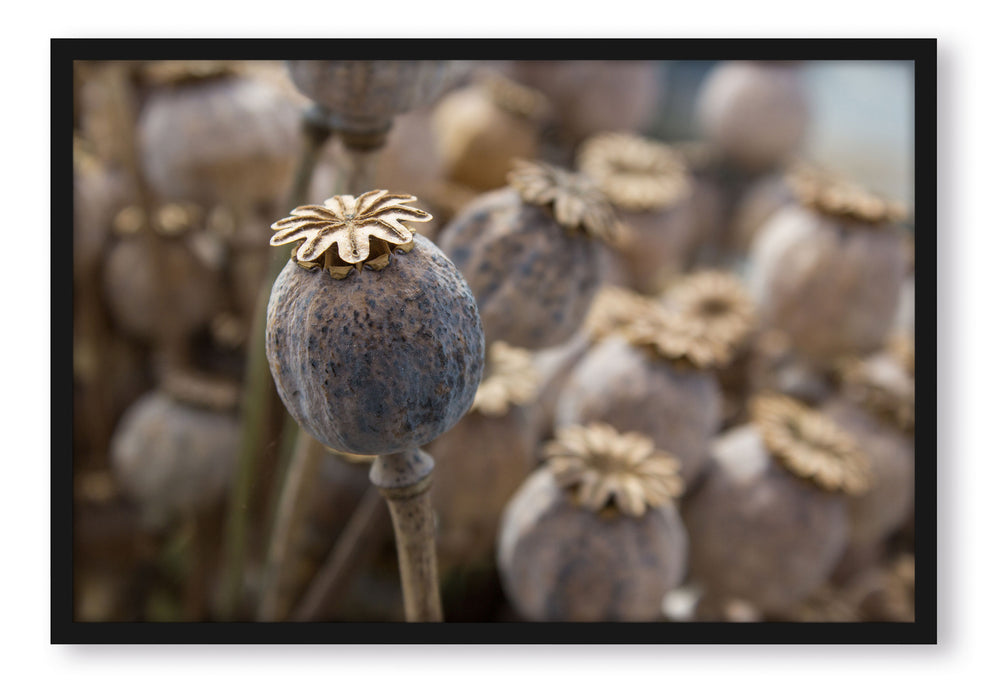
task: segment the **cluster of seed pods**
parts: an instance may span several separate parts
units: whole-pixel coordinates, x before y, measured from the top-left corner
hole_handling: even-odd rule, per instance
[[[843,619],[901,619],[914,613],[893,600],[908,580],[914,489],[913,321],[905,322],[905,291],[913,282],[903,208],[800,158],[814,116],[798,62],[727,62],[716,65],[698,88],[695,143],[664,139],[660,117],[667,66],[650,62],[293,61],[261,68],[227,61],[87,67],[76,169],[76,278],[95,281],[103,315],[83,310],[90,383],[110,381],[93,348],[106,335],[144,376],[141,390],[97,397],[116,406],[107,431],[108,474],[162,552],[178,521],[216,529],[216,577],[186,605],[213,620],[349,619],[578,621],[803,620],[828,613]],[[125,149],[107,134],[108,124],[128,134]]]

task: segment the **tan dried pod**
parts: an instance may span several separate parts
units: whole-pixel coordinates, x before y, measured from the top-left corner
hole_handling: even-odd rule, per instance
[[[620,60],[616,61],[514,61],[505,68],[509,77],[546,95],[553,107],[563,140],[576,144],[596,133],[607,131],[641,131],[659,110],[662,98],[663,69],[657,62]]]
[[[438,516],[438,554],[441,571],[454,566],[486,563],[492,559],[499,518],[507,502],[526,477],[537,465],[537,443],[531,429],[530,408],[538,387],[538,378],[529,352],[498,342],[493,344],[486,359],[486,375],[479,386],[471,410],[449,431],[425,448],[438,463],[456,464],[456,468],[437,471],[434,480],[434,503]]]
[[[289,182],[300,141],[300,124],[297,107],[286,99],[283,91],[224,62],[187,74],[181,71],[165,72],[146,98],[138,119],[137,136],[143,174],[155,192],[166,199],[185,199],[208,205],[224,202],[242,210],[255,205],[271,206],[280,201]]]
[[[634,304],[616,304],[612,323],[592,326],[603,340],[587,352],[574,368],[561,391],[557,406],[556,423],[557,428],[596,421],[607,421],[619,430],[639,432],[650,437],[658,447],[678,457],[685,484],[689,489],[700,475],[709,443],[716,433],[721,421],[721,396],[714,369],[731,359],[732,349],[719,336],[710,334],[704,323],[633,295]]]
[[[766,613],[783,613],[823,584],[837,564],[848,541],[847,507],[843,493],[862,493],[870,486],[868,461],[853,438],[821,414],[785,397],[764,395],[751,403],[753,422],[725,433],[712,444],[706,478],[681,508],[690,540],[690,575],[704,587],[706,596],[718,600],[743,599]]]
[[[127,333],[146,341],[157,341],[164,338],[169,342],[180,342],[210,321],[222,305],[222,290],[216,261],[199,246],[191,245],[191,235],[199,228],[201,211],[196,205],[169,203],[153,211],[149,221],[146,212],[139,207],[126,207],[114,219],[114,229],[119,238],[104,261],[103,290],[112,319]]]
[[[703,133],[727,159],[744,170],[761,171],[781,165],[799,150],[809,126],[809,107],[798,66],[795,62],[758,61],[731,61],[717,65],[705,79],[700,88],[697,105],[697,114]]]
[[[700,242],[694,235],[698,230],[693,219],[694,213],[691,203],[692,183],[686,162],[675,150],[660,142],[631,133],[609,132],[596,135],[583,143],[577,156],[578,168],[592,178],[615,207],[622,225],[622,233],[617,250],[628,285],[643,293],[654,293],[660,290],[664,282],[685,269]]]
[[[657,450],[646,435],[619,432],[605,423],[565,428],[545,449],[546,463],[525,481],[505,510],[499,535],[497,564],[504,588],[515,609],[526,619],[534,621],[652,621],[660,618],[664,596],[679,584],[685,575],[687,546],[684,528],[673,501],[683,491],[676,458]]]
[[[672,147],[685,162],[691,179],[691,195],[689,199],[694,230],[691,238],[699,243],[698,258],[710,263],[718,261],[723,247],[731,211],[736,195],[736,184],[734,175],[725,165],[712,145],[702,141],[675,142]]]
[[[580,325],[602,280],[604,255],[601,243],[614,240],[616,222],[613,209],[589,177],[544,164],[522,162],[509,175],[510,186],[481,196],[465,209],[440,233],[439,243],[467,280],[477,300],[488,343],[501,340],[515,346],[536,349],[553,346],[566,340]]]
[[[77,136],[73,142],[73,225],[72,240],[73,270],[76,279],[96,272],[110,242],[113,216],[133,198],[133,192],[127,177],[120,171],[109,166],[94,153],[92,145]]]
[[[914,498],[914,379],[907,369],[890,353],[878,353],[866,358],[845,360],[840,366],[841,393],[824,403],[821,410],[856,439],[870,460],[873,476],[873,487],[864,494],[849,498],[850,546],[864,551],[879,545],[899,528],[911,514]]]
[[[891,329],[897,311],[900,289],[906,274],[906,261],[897,222],[905,216],[902,208],[831,176],[809,170],[793,171],[790,181],[801,204],[781,208],[761,229],[754,240],[749,275],[750,286],[764,325],[785,331],[798,352],[812,362],[827,364],[843,355],[862,355],[880,347]]]
[[[549,103],[542,94],[491,71],[477,81],[449,93],[437,104],[432,113],[432,124],[447,178],[478,191],[484,191],[502,187],[516,159],[534,159],[539,151],[540,134],[549,114]]]
[[[233,473],[239,439],[239,425],[235,411],[238,398],[237,385],[225,380],[172,370],[165,376],[161,387],[141,398],[126,411],[116,429],[110,448],[110,460],[114,475],[124,492],[141,506],[143,523],[154,529],[167,525],[171,518],[213,503],[224,494]]]

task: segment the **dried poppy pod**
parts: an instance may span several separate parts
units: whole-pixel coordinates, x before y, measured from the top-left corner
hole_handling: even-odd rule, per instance
[[[607,131],[639,131],[646,127],[653,116],[659,109],[662,96],[662,70],[656,62],[623,60],[619,61],[514,61],[506,68],[509,77],[546,95],[552,105],[563,139],[572,143],[578,143],[596,133]]]
[[[752,339],[756,318],[755,307],[740,279],[726,271],[706,270],[686,276],[667,289],[659,302],[677,313],[696,320],[706,328],[709,335],[718,339],[730,349],[731,359],[715,369],[723,399],[723,417],[731,422],[744,411],[745,400],[749,392],[749,369]]]
[[[186,203],[170,203],[156,209],[149,215],[139,207],[126,207],[114,219],[114,229],[119,238],[104,262],[103,291],[112,317],[127,333],[146,341],[181,342],[212,319],[222,304],[222,291],[217,261],[203,247],[191,244],[193,235],[201,225],[199,207]]]
[[[698,118],[703,132],[727,159],[744,170],[759,171],[779,166],[796,153],[801,146],[809,125],[809,106],[797,64],[789,62],[732,61],[720,64],[706,77],[700,89],[697,105]]]
[[[274,224],[273,246],[301,241],[275,283],[268,307],[266,350],[277,390],[291,415],[321,443],[338,451],[369,455],[392,454],[426,444],[453,426],[469,409],[481,377],[483,339],[477,307],[465,282],[449,260],[426,239],[416,239],[404,222],[430,220],[430,214],[407,205],[416,198],[376,189],[356,197],[341,194],[325,201],[324,206],[308,205],[295,208],[291,216]]]
[[[612,242],[617,222],[611,206],[587,176],[544,164],[523,162],[509,174],[510,186],[479,197],[461,212],[440,234],[439,244],[465,276],[478,302],[488,343],[501,340],[515,346],[536,349],[553,346],[566,340],[580,325],[602,280],[604,256],[600,241]]]
[[[447,94],[435,107],[432,114],[432,123],[440,152],[448,178],[478,191],[485,191],[503,186],[516,158],[531,159],[538,155],[540,132],[549,115],[550,106],[546,98],[538,92],[492,72],[478,81]]]
[[[745,188],[733,210],[728,226],[729,230],[727,236],[729,246],[733,252],[746,253],[751,249],[753,241],[757,233],[774,214],[785,206],[795,203],[796,197],[785,176],[777,171],[763,176]]]
[[[559,427],[605,420],[622,431],[634,431],[647,435],[662,449],[675,455],[680,460],[682,477],[689,489],[700,474],[709,442],[716,432],[721,421],[721,395],[713,369],[731,359],[732,349],[717,335],[709,334],[704,323],[633,295],[634,304],[623,304],[618,296],[611,322],[598,322],[591,330],[602,339],[577,364],[560,392],[555,423]]]
[[[459,62],[444,61],[287,61],[288,71],[297,88],[327,111],[331,126],[355,147],[364,141],[365,147],[376,148],[380,146],[396,115],[430,103],[459,75],[462,67]]]
[[[438,516],[438,552],[441,568],[487,562],[494,551],[495,537],[500,515],[511,496],[537,464],[537,443],[530,427],[529,410],[538,388],[538,377],[529,352],[497,341],[491,348],[486,363],[486,375],[478,388],[471,411],[449,431],[425,448],[440,463],[457,464],[456,468],[438,471],[434,479],[434,502]]]
[[[878,353],[864,359],[849,359],[840,364],[841,393],[825,403],[821,410],[856,439],[870,460],[873,476],[873,487],[864,494],[849,498],[850,546],[862,551],[878,546],[904,523],[912,511],[914,492],[914,379],[905,367],[890,353]]]
[[[783,208],[765,224],[754,240],[749,281],[763,324],[786,331],[796,350],[810,361],[827,364],[840,356],[864,354],[880,347],[895,320],[900,288],[906,273],[906,262],[897,223],[905,214],[901,207],[870,194],[849,183],[809,170],[794,171],[790,181],[801,204]]]
[[[680,583],[686,571],[687,545],[684,528],[672,500],[683,491],[675,457],[656,450],[648,437],[632,433],[620,433],[606,423],[566,428],[546,448],[547,463],[528,478],[506,508],[500,529],[497,564],[507,595],[521,616],[534,621],[651,621],[660,617],[664,595]]]
[[[206,205],[225,202],[239,207],[276,202],[281,198],[288,183],[300,140],[298,109],[287,100],[282,91],[265,81],[244,74],[221,62],[191,76],[178,73],[149,94],[139,116],[137,130],[142,172],[158,195],[170,199],[188,199]]]
[[[97,271],[103,259],[105,249],[109,242],[113,217],[133,196],[132,189],[124,173],[109,167],[93,153],[91,145],[77,137],[73,143],[73,216],[72,249],[74,278],[79,279]]]
[[[862,494],[870,485],[868,461],[853,438],[821,414],[785,397],[764,395],[751,402],[753,423],[730,430],[712,444],[707,477],[682,508],[691,548],[690,570],[709,596],[717,600],[744,599],[765,613],[784,612],[824,583],[839,560],[848,540],[847,510],[844,494]]]
[[[165,526],[172,517],[211,504],[223,495],[233,473],[239,439],[239,424],[235,412],[238,396],[236,383],[189,373],[178,373],[172,370],[165,376],[161,387],[141,398],[126,411],[117,427],[110,446],[110,459],[113,472],[124,491],[140,505],[143,520],[150,528]]]
[[[686,268],[693,253],[700,242],[695,236],[697,229],[691,204],[692,185],[686,162],[676,151],[660,142],[633,134],[612,132],[596,135],[583,144],[578,155],[578,168],[593,178],[616,209],[623,227],[618,252],[629,285],[644,293],[653,293],[659,290],[665,280]]]

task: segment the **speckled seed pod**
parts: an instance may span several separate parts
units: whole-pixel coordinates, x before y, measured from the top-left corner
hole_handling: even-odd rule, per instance
[[[446,95],[433,110],[432,123],[447,177],[470,188],[481,191],[502,187],[516,158],[531,159],[538,155],[540,130],[549,113],[549,103],[541,94],[496,74],[491,74],[476,82]]]
[[[325,108],[330,115],[331,126],[336,130],[349,133],[379,134],[388,131],[392,118],[396,115],[430,103],[459,75],[463,68],[460,62],[442,61],[287,61],[288,69],[293,81],[301,92]]]
[[[149,183],[160,196],[172,199],[188,199],[205,205],[217,203],[270,203],[281,198],[289,182],[300,139],[298,108],[285,99],[281,91],[267,82],[251,77],[223,73],[215,77],[160,87],[150,94],[140,114],[137,128],[142,170]]]
[[[865,359],[848,361],[842,367],[843,393],[826,402],[821,410],[856,439],[870,460],[873,476],[873,487],[864,494],[849,499],[850,545],[863,550],[879,544],[898,529],[906,520],[912,509],[914,497],[914,380],[895,358],[884,352]]]
[[[896,315],[901,285],[906,273],[906,261],[898,228],[893,224],[903,216],[903,209],[840,181],[807,171],[795,174],[791,181],[801,204],[786,207],[777,212],[758,233],[754,241],[749,276],[750,287],[764,324],[787,332],[796,350],[812,361],[826,363],[844,354],[859,355],[877,349],[888,335]]]
[[[698,118],[704,133],[731,162],[744,169],[758,171],[778,166],[797,153],[809,125],[809,108],[797,64],[781,62],[734,61],[720,64],[706,77],[700,89],[697,106]]]
[[[651,438],[658,447],[676,456],[680,462],[682,476],[689,489],[701,473],[704,457],[721,421],[721,396],[714,368],[731,358],[731,347],[718,336],[707,332],[705,326],[649,300],[626,292],[627,299],[619,299],[611,313],[611,323],[597,323],[591,331],[602,340],[584,356],[574,369],[561,391],[557,407],[556,425],[560,427],[597,421],[607,421],[621,430],[643,433]]]
[[[200,246],[191,245],[190,233],[196,222],[196,208],[172,203],[156,210],[152,216],[150,233],[145,226],[145,213],[140,208],[129,208],[121,211],[115,219],[115,229],[121,236],[110,251],[104,264],[103,290],[112,318],[126,332],[145,341],[157,340],[166,331],[175,340],[185,338],[208,323],[218,311],[222,302],[222,292],[216,259]]]
[[[824,583],[840,558],[848,540],[847,510],[843,493],[861,493],[869,485],[867,460],[851,437],[821,415],[782,397],[761,398],[752,406],[755,422],[729,431],[713,443],[706,478],[682,508],[690,544],[690,576],[704,587],[706,596],[718,600],[743,599],[766,613],[785,611]]]
[[[237,397],[236,386],[227,382],[184,375],[169,375],[161,388],[141,398],[126,411],[117,427],[110,446],[110,459],[113,472],[124,492],[140,505],[143,520],[149,527],[158,528],[183,511],[194,510],[217,500],[224,492],[233,473],[239,439],[239,425],[235,412]]]
[[[470,408],[482,374],[484,342],[477,307],[466,283],[451,262],[427,239],[415,238],[403,221],[426,221],[431,215],[407,205],[416,198],[375,189],[356,198],[344,194],[325,201],[324,206],[309,205],[295,208],[291,217],[274,223],[273,245],[302,241],[274,284],[268,306],[266,350],[275,385],[286,408],[305,430],[327,447],[343,452],[384,456],[423,446],[451,428]]]
[[[596,133],[606,131],[639,131],[645,128],[659,109],[662,96],[662,69],[658,63],[645,61],[516,61],[506,68],[509,77],[546,95],[553,107],[563,138],[572,143],[577,143]]]
[[[529,406],[535,396],[538,379],[529,352],[497,342],[491,349],[487,362],[486,377],[480,385],[471,410],[456,426],[425,448],[438,463],[449,463],[456,468],[438,470],[434,477],[433,502],[438,514],[438,554],[441,568],[491,561],[499,518],[507,502],[525,478],[537,465],[537,444],[531,429]]]
[[[501,340],[515,346],[536,349],[553,346],[566,340],[580,325],[601,282],[604,256],[599,239],[611,242],[616,223],[613,210],[599,190],[584,176],[543,164],[523,163],[509,174],[510,186],[481,196],[459,214],[440,234],[439,244],[465,276],[478,302],[488,343]]]
[[[586,427],[574,426],[558,433],[558,439],[547,446],[547,464],[528,478],[505,510],[500,531],[497,562],[504,589],[517,612],[531,621],[650,621],[659,618],[664,595],[680,583],[685,573],[687,545],[683,524],[671,500],[682,492],[675,458],[656,450],[646,436],[620,433],[604,423]]]
[[[697,229],[691,204],[692,185],[686,162],[672,149],[662,143],[633,134],[612,132],[596,135],[583,144],[578,155],[578,168],[593,178],[616,209],[623,227],[617,248],[628,285],[644,293],[656,293],[668,279],[686,268],[699,242],[694,236]]]

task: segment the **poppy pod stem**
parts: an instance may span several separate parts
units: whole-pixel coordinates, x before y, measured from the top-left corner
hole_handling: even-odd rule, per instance
[[[442,618],[437,566],[435,518],[430,495],[432,485],[433,459],[421,449],[414,449],[399,454],[383,455],[376,458],[370,472],[370,479],[387,501],[395,533],[406,618],[408,622],[441,622]]]
[[[238,457],[238,465],[225,527],[225,575],[223,583],[220,610],[222,619],[229,619],[235,615],[241,598],[248,537],[248,521],[258,464],[265,435],[264,427],[278,411],[283,415],[268,368],[265,351],[265,328],[269,293],[272,285],[292,252],[282,249],[273,250],[265,282],[260,285],[249,338],[242,422],[242,442]],[[317,105],[302,114],[303,148],[289,194],[289,200],[292,206],[305,201],[319,154],[331,135],[324,111]]]

